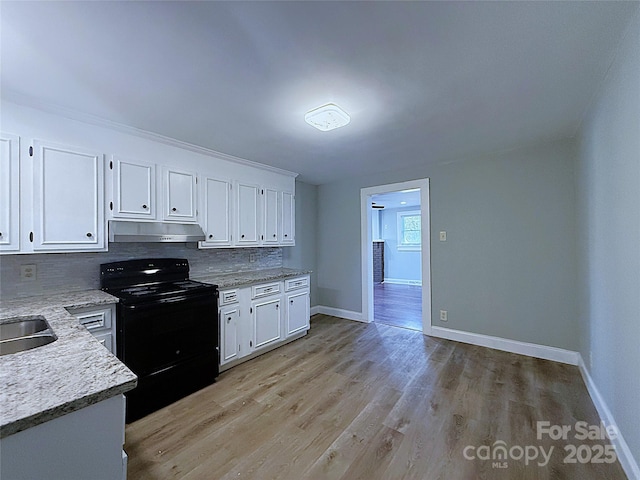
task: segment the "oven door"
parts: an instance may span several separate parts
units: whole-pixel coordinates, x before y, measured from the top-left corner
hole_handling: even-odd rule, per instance
[[[199,357],[217,369],[218,358],[217,347],[218,341],[217,298],[216,291],[201,295],[178,296],[154,301],[143,304],[120,304],[118,322],[118,356],[139,378],[160,374],[182,363],[187,363]]]

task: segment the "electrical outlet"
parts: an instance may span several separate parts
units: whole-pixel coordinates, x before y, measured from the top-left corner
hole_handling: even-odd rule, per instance
[[[440,321],[445,322],[449,321],[448,320],[448,312],[445,310],[440,310]]]
[[[440,231],[439,234],[439,239],[441,242],[445,242],[447,239],[447,232],[445,231]]]
[[[255,263],[256,261],[256,254],[252,253],[251,253],[249,257],[250,264],[251,263]]]
[[[20,277],[22,281],[35,281],[37,277],[37,270],[36,265],[31,264],[27,265],[20,265]]]

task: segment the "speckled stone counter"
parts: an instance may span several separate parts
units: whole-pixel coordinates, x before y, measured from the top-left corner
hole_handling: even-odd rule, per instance
[[[117,303],[118,299],[101,291],[94,290],[51,296],[31,297],[17,300],[3,301],[0,305],[0,324],[13,318],[24,316],[44,316],[58,339],[49,344],[22,352],[0,356],[0,439],[10,435],[128,391],[136,386],[137,378],[128,368],[98,342],[65,308],[96,306]]]
[[[300,270],[285,268],[278,268],[274,269],[270,269],[224,274],[213,274],[195,276],[193,275],[189,278],[199,281],[218,285],[219,290],[230,288],[243,286],[271,281],[275,281],[283,279],[297,277],[310,274],[311,271]]]

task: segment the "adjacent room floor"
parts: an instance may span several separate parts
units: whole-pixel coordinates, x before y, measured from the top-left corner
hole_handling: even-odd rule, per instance
[[[548,421],[552,425],[573,425],[580,420],[596,426],[600,421],[576,367],[425,336],[415,331],[376,323],[366,324],[317,314],[312,320],[310,333],[305,337],[222,373],[215,384],[127,426],[125,448],[129,456],[128,474],[130,479],[283,479],[288,480],[417,479],[626,479],[619,463],[567,463],[567,445],[588,445],[589,454],[605,447],[602,441],[551,440],[547,435],[537,439],[537,421]],[[500,445],[512,455],[503,460],[484,459],[487,451],[492,458]],[[525,460],[520,454],[530,445],[529,458],[536,448],[538,458]]]
[[[374,285],[374,321],[390,325],[422,331],[422,287],[414,285],[404,285],[388,283],[379,283]]]

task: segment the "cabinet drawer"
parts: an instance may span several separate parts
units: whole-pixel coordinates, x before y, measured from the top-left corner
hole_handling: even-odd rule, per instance
[[[78,320],[80,324],[86,327],[90,331],[106,329],[111,329],[112,323],[112,308],[107,308],[109,309],[97,310],[93,309],[89,311],[83,312],[76,310],[71,312]]]
[[[285,291],[288,291],[303,288],[309,287],[309,277],[301,277],[295,278],[285,280]]]
[[[252,297],[253,299],[267,296],[277,294],[281,292],[281,282],[274,282],[276,283],[265,284],[252,287]]]
[[[238,302],[238,289],[231,289],[233,290],[220,291],[219,296],[219,306],[229,305]]]

